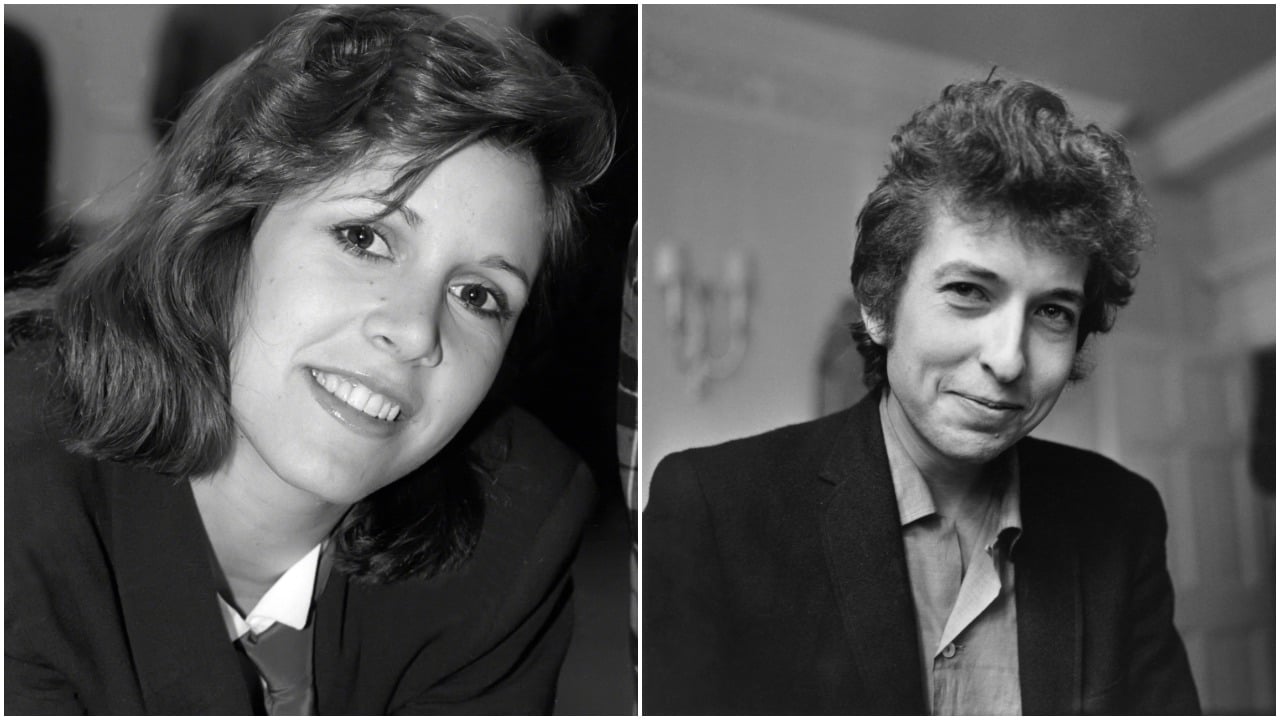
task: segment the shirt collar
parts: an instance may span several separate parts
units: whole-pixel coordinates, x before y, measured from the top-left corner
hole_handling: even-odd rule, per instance
[[[901,526],[905,526],[937,512],[931,493],[919,470],[911,460],[888,418],[888,390],[882,396],[879,408],[882,429],[894,487]],[[998,513],[994,539],[1008,534],[1012,536],[1010,543],[1014,542],[1021,533],[1020,496],[1020,474],[1017,452],[1011,449],[993,461],[991,469],[997,473],[993,489],[998,498]]]
[[[999,513],[997,520],[997,539],[1009,537],[1007,548],[1011,548],[1021,535],[1022,529],[1020,506],[1020,466],[1016,448],[1010,448],[996,460],[1001,463],[1000,471],[1002,475],[997,482],[997,492],[1000,492]]]
[[[889,420],[887,412],[887,391],[880,402],[880,413],[887,454],[899,512],[900,524],[904,526],[935,513],[936,508],[929,489],[915,465],[909,458]]]
[[[286,571],[263,596],[247,617],[243,616],[219,594],[218,599],[231,640],[236,640],[250,632],[260,634],[278,622],[300,631],[306,626],[313,600],[318,567],[324,542],[316,546]]]

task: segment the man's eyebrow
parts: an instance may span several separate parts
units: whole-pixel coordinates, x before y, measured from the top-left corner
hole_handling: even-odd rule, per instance
[[[1084,307],[1087,302],[1083,293],[1077,290],[1069,288],[1056,288],[1044,294],[1045,299],[1052,299],[1075,304],[1080,307]]]
[[[531,282],[528,275],[524,270],[510,262],[500,255],[491,255],[481,258],[477,263],[483,267],[504,271],[519,279],[527,287],[531,287]]]
[[[985,267],[963,260],[956,260],[944,264],[937,269],[934,274],[935,281],[950,275],[963,275],[977,278],[997,283],[1005,282],[999,274]],[[1081,307],[1085,306],[1085,296],[1080,290],[1068,287],[1062,287],[1052,289],[1042,294],[1044,298],[1074,303]]]
[[[959,274],[972,276],[991,281],[1001,281],[1000,276],[995,272],[982,266],[963,260],[956,260],[943,264],[934,271],[934,279],[940,279],[946,275]]]

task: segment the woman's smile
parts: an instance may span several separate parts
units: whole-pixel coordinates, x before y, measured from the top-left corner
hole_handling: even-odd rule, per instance
[[[390,437],[401,430],[410,417],[404,410],[407,405],[370,388],[350,377],[331,372],[325,372],[312,368],[309,373],[313,381],[309,383],[318,403],[323,410],[346,427],[362,435],[372,437]]]
[[[400,206],[388,207],[379,194],[393,183],[404,158],[383,157],[377,165],[351,173],[318,191],[283,199],[268,212],[254,238],[248,274],[245,325],[233,350],[232,406],[244,438],[233,452],[246,476],[274,476],[297,489],[332,503],[351,503],[419,468],[448,444],[487,394],[538,270],[544,242],[546,205],[539,172],[529,159],[483,142],[462,149],[441,162]]]

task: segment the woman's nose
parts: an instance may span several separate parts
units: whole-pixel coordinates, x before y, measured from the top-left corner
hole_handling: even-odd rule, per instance
[[[1020,313],[1003,313],[989,317],[991,322],[984,335],[980,353],[980,361],[986,370],[1002,384],[1008,384],[1016,381],[1026,369],[1025,336],[1026,322]]]
[[[432,367],[441,363],[443,352],[440,333],[440,314],[444,307],[438,300],[427,299],[422,293],[416,293],[417,297],[388,297],[366,318],[365,332],[371,343],[381,350],[391,355],[401,362],[419,362]]]

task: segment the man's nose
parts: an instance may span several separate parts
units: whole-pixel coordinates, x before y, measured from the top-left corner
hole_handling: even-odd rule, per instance
[[[986,370],[1002,384],[1008,384],[1016,381],[1026,370],[1026,321],[1021,312],[1008,312],[991,315],[983,336],[979,360]]]

